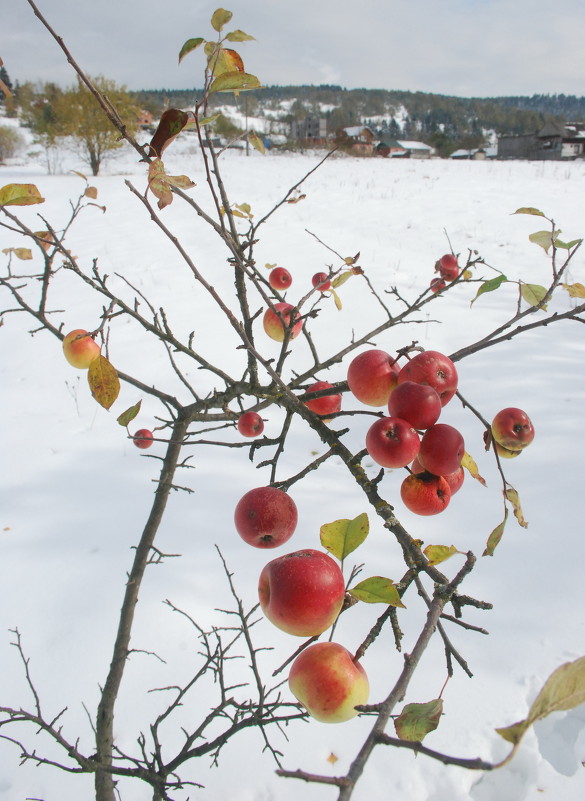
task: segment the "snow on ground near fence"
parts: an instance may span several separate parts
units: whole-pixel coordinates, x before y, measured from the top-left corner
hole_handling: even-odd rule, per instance
[[[65,707],[64,732],[89,750],[92,732],[82,704],[92,709],[107,668],[125,574],[152,495],[158,464],[134,448],[114,419],[140,396],[127,386],[109,414],[92,402],[82,375],[68,366],[55,339],[42,332],[29,336],[31,321],[11,313],[0,330],[0,411],[3,431],[0,536],[0,655],[3,704],[31,705],[9,628],[19,628],[35,681],[48,717]],[[510,520],[494,558],[480,558],[464,592],[495,604],[493,612],[468,611],[467,620],[490,631],[489,637],[454,628],[450,634],[475,675],[471,680],[458,669],[444,692],[445,715],[424,744],[452,755],[500,759],[508,749],[493,729],[522,719],[538,689],[556,666],[585,654],[582,483],[585,442],[585,329],[576,323],[551,326],[477,354],[459,365],[461,392],[488,417],[507,405],[525,407],[536,426],[536,440],[528,451],[505,466],[509,480],[518,489],[529,526],[525,531]],[[550,267],[542,250],[527,240],[540,227],[538,218],[511,215],[520,206],[536,206],[555,218],[566,240],[584,236],[585,163],[472,162],[364,160],[333,157],[306,181],[304,201],[283,207],[265,227],[257,251],[258,264],[277,263],[294,274],[290,298],[301,296],[314,273],[337,262],[325,245],[348,257],[360,252],[360,263],[379,288],[395,285],[410,299],[431,281],[434,261],[450,248],[464,255],[472,248],[509,277],[544,284]],[[243,492],[266,481],[242,452],[194,451],[194,470],[184,478],[196,492],[173,495],[160,536],[160,548],[183,556],[150,569],[141,594],[133,645],[166,659],[134,653],[125,678],[116,721],[117,743],[128,748],[138,727],[146,725],[162,700],[146,690],[181,682],[194,668],[196,647],[190,627],[161,603],[168,598],[206,625],[216,620],[214,608],[228,605],[229,595],[214,546],[220,546],[246,604],[255,603],[257,576],[268,556],[243,544],[233,529],[232,510]],[[585,712],[581,709],[549,719],[527,735],[516,759],[500,772],[482,775],[378,747],[355,793],[356,801],[391,798],[407,801],[582,801],[585,788]],[[70,234],[69,247],[86,266],[95,257],[108,274],[121,272],[148,297],[165,306],[178,332],[194,331],[198,348],[228,368],[234,358],[217,332],[215,314],[188,281],[182,264],[125,185],[126,178],[143,190],[146,176],[132,154],[124,152],[107,164],[103,175],[91,180],[106,211],[88,209]],[[420,519],[396,504],[398,515],[415,537],[481,554],[488,534],[503,518],[499,481],[474,420],[455,400],[445,409],[444,420],[460,427],[489,488],[469,479],[442,516]],[[209,789],[189,792],[189,798],[271,801],[334,799],[334,789],[277,778],[257,732],[237,736],[221,753],[219,769],[196,763],[188,775]],[[491,330],[515,305],[514,293],[507,286],[469,305],[477,287],[463,286],[426,309],[418,324],[384,333],[375,344],[391,351],[416,338],[424,347],[450,353]],[[258,220],[318,161],[318,155],[251,155],[230,151],[223,156],[225,184],[232,202],[249,203]],[[367,719],[341,725],[299,724],[274,737],[284,766],[334,775],[344,772],[370,726]],[[299,526],[289,550],[317,545],[320,524],[367,510],[340,464],[329,463],[292,492],[299,509]],[[74,801],[92,796],[92,780],[29,764],[19,769],[17,747],[0,741],[0,800]],[[328,303],[312,328],[322,354],[368,329],[376,307],[363,282],[353,279],[340,289],[343,311]],[[43,207],[21,210],[37,231],[39,211],[58,226],[65,221],[67,203],[83,184],[74,174],[47,175],[41,158],[23,158],[0,168],[0,183],[35,182],[47,200]],[[177,202],[162,214],[199,266],[227,298],[234,288],[222,247],[187,209]],[[151,351],[130,324],[113,325],[110,357],[117,367],[137,372],[147,381],[174,380],[164,357]],[[397,579],[402,573],[398,549],[371,513],[372,532],[359,557],[371,571]],[[443,651],[437,639],[428,650],[404,702],[430,700],[438,695],[445,677]],[[403,660],[386,637],[363,660],[372,682],[372,700],[379,700]],[[195,139],[187,137],[164,154],[169,173],[187,173],[197,184],[192,195],[209,207]],[[67,328],[95,326],[95,303],[72,284],[64,287],[55,318]],[[281,469],[292,475],[322,446],[300,425],[287,446]],[[352,649],[380,609],[354,607],[341,620],[338,639]],[[292,650],[290,638],[261,621],[255,634],[277,650],[263,654],[267,669]],[[421,620],[422,603],[412,595],[401,618],[407,652]],[[190,721],[204,713],[207,696],[203,691],[181,712]],[[120,781],[123,801],[143,801],[146,788]],[[396,499],[401,476],[388,472],[381,494]],[[146,398],[138,423],[146,427],[161,410]],[[368,424],[355,419],[348,442],[359,448]],[[585,282],[583,254],[572,264],[570,279]],[[62,154],[62,169],[85,169],[71,154]],[[1,248],[22,244],[16,235],[1,231]],[[331,381],[345,378],[346,363],[321,376]],[[267,413],[266,433],[278,430],[278,414]],[[463,558],[455,556],[444,568],[454,575]],[[563,294],[551,304],[551,311],[572,302]],[[307,354],[300,339],[296,359]]]

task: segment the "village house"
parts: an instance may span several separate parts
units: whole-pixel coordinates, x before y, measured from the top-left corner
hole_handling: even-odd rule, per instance
[[[345,128],[341,131],[340,140],[342,145],[348,147],[353,154],[363,156],[375,155],[376,137],[373,131],[367,126],[351,126]]]
[[[430,146],[422,142],[414,140],[407,140],[383,139],[378,144],[376,148],[378,154],[385,157],[398,158],[430,158],[434,153],[434,149]]]
[[[292,140],[299,141],[311,146],[322,146],[326,144],[327,140],[327,119],[313,115],[307,115],[304,120],[300,121],[294,120],[291,123],[290,136]]]
[[[553,122],[548,122],[539,131],[533,134],[510,136],[500,136],[498,140],[498,159],[557,160],[573,160],[579,158],[585,158],[585,123],[571,123],[561,124]]]

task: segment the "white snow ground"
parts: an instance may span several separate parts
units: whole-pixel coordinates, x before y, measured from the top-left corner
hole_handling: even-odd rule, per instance
[[[126,386],[109,414],[90,399],[84,377],[67,365],[54,338],[42,332],[30,337],[31,321],[10,313],[1,329],[1,383],[0,626],[1,704],[32,705],[9,629],[18,627],[47,716],[67,707],[63,732],[90,749],[91,730],[83,705],[93,708],[108,663],[125,574],[151,497],[159,465],[132,446],[114,418],[141,396]],[[576,323],[554,325],[479,353],[459,364],[461,390],[488,418],[505,405],[526,408],[538,432],[531,449],[505,467],[519,493],[530,528],[523,530],[511,519],[494,558],[481,558],[464,591],[495,604],[492,612],[469,611],[468,620],[489,630],[489,637],[457,629],[450,632],[475,675],[471,681],[458,670],[444,691],[445,717],[424,743],[450,754],[499,760],[508,750],[494,729],[522,719],[543,682],[558,665],[585,654],[583,484],[585,377],[585,329]],[[553,216],[568,240],[584,235],[585,163],[467,162],[335,159],[307,179],[305,201],[281,209],[264,231],[257,253],[259,263],[278,263],[293,272],[292,299],[307,286],[313,273],[334,262],[332,256],[306,229],[346,257],[361,251],[360,263],[379,288],[395,284],[410,298],[431,281],[434,260],[448,250],[446,231],[456,253],[474,248],[509,277],[545,283],[549,268],[545,254],[526,237],[540,227],[538,218],[510,215],[519,206],[534,206]],[[160,536],[161,549],[184,556],[149,569],[141,595],[133,644],[167,661],[136,653],[129,664],[116,721],[116,741],[127,747],[161,701],[146,689],[180,682],[197,664],[191,629],[161,603],[168,598],[206,624],[230,601],[213,544],[219,544],[246,603],[255,603],[256,576],[270,554],[246,547],[233,531],[232,509],[244,491],[268,479],[251,466],[245,451],[194,451],[195,470],[184,478],[196,491],[173,496]],[[585,794],[585,711],[554,715],[528,733],[515,760],[502,771],[481,775],[394,750],[378,748],[355,792],[356,801],[398,798],[408,801],[582,801]],[[175,254],[123,183],[126,176],[142,189],[144,171],[127,152],[112,160],[97,179],[90,179],[107,211],[86,210],[71,233],[70,248],[86,266],[95,257],[107,273],[122,272],[158,305],[164,305],[178,332],[195,331],[200,348],[230,370],[236,360]],[[454,402],[445,409],[444,420],[459,426],[488,483],[487,490],[469,478],[448,509],[436,518],[419,518],[396,506],[411,533],[429,543],[453,544],[481,555],[487,535],[503,517],[498,478],[473,417]],[[191,798],[251,801],[334,800],[334,789],[277,778],[257,733],[235,737],[213,769],[204,759],[190,774],[208,789],[186,793]],[[423,323],[382,335],[376,344],[390,351],[415,338],[427,347],[450,353],[492,329],[515,305],[514,293],[506,287],[469,305],[476,287],[463,287],[432,304]],[[318,160],[315,156],[226,153],[223,170],[231,200],[249,203],[260,217]],[[284,766],[334,775],[344,773],[370,724],[358,718],[344,725],[300,724],[288,729],[288,741],[276,735]],[[301,520],[288,550],[317,546],[320,524],[367,510],[340,465],[329,464],[293,490]],[[29,764],[20,767],[17,747],[0,741],[0,800],[78,801],[92,797],[92,780]],[[39,230],[38,212],[59,225],[66,221],[67,203],[83,183],[74,174],[45,175],[43,160],[26,157],[0,168],[0,184],[35,181],[47,202],[21,212]],[[354,279],[340,289],[343,311],[328,303],[313,330],[323,354],[368,328],[376,311],[364,286]],[[233,284],[220,245],[177,201],[163,215],[217,288],[229,298]],[[136,371],[146,381],[166,381],[185,397],[160,353],[151,351],[133,326],[122,321],[113,327],[110,356],[118,368]],[[66,328],[94,326],[101,307],[75,285],[64,280],[52,304]],[[397,578],[402,574],[398,550],[371,513],[372,532],[359,557],[369,571]],[[445,677],[443,649],[437,640],[429,649],[404,702],[436,698]],[[372,682],[372,700],[380,699],[402,663],[387,639],[371,648],[363,661]],[[192,194],[205,198],[204,178],[192,137],[168,149],[167,171],[188,174],[198,183]],[[300,426],[282,458],[282,475],[294,474],[320,444]],[[339,628],[339,639],[351,649],[380,609],[371,607],[349,611]],[[408,652],[420,622],[421,602],[412,594],[401,617]],[[256,635],[276,648],[275,664],[292,650],[290,638],[261,622]],[[150,798],[145,786],[120,782],[122,801]],[[162,410],[146,397],[138,424],[147,427]],[[207,690],[182,711],[191,720],[206,711]],[[583,252],[571,266],[570,280],[585,282]],[[17,235],[1,230],[0,249],[23,244]],[[363,441],[366,422],[352,422],[351,443]],[[385,495],[395,499],[400,478],[385,476]],[[62,168],[85,169],[75,157],[63,153]],[[443,566],[450,576],[462,565],[458,555]],[[572,301],[561,292],[550,308],[566,308]],[[269,413],[265,432],[277,431],[278,415]],[[323,377],[344,379],[346,363]],[[34,738],[23,729],[17,733],[30,745]],[[307,355],[300,339],[295,359]]]

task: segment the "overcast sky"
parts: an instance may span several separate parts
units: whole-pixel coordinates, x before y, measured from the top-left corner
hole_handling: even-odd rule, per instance
[[[227,30],[240,28],[257,40],[236,46],[244,60],[247,71],[257,75],[264,85],[337,84],[347,88],[385,88],[479,97],[544,93],[585,94],[585,0],[225,0],[224,6],[235,13]],[[178,66],[178,52],[186,39],[198,36],[213,38],[209,21],[218,0],[37,0],[37,5],[87,74],[109,77],[131,89],[200,87],[203,63],[201,50],[189,55]],[[41,80],[70,85],[74,78],[63,53],[36,18],[27,0],[1,0],[0,55],[12,81]]]

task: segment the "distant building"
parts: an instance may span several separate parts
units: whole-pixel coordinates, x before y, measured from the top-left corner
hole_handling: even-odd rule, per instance
[[[303,121],[292,120],[290,134],[292,140],[299,141],[314,145],[325,144],[327,137],[327,120],[313,115],[307,115]]]
[[[398,158],[430,158],[434,153],[434,149],[423,142],[412,140],[383,139],[378,144],[376,148],[378,154],[385,157]]]
[[[363,156],[374,155],[376,144],[376,137],[372,129],[367,126],[350,126],[341,130],[339,138],[341,145],[349,149],[354,154]]]
[[[500,136],[498,140],[497,153],[499,159],[557,160],[572,160],[585,157],[585,123],[569,123],[563,124],[548,122],[537,133],[513,136]]]

